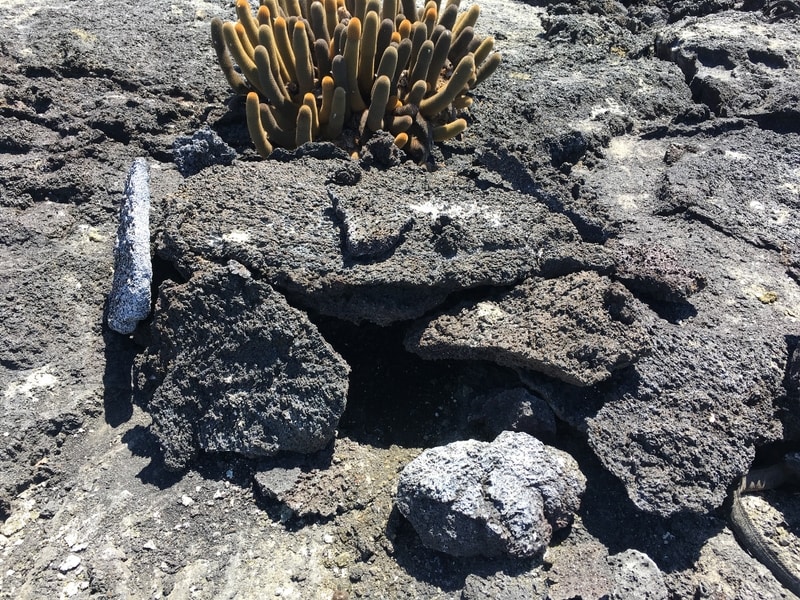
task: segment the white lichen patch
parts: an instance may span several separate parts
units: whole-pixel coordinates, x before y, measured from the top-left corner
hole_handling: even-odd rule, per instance
[[[25,377],[19,380],[13,381],[8,384],[4,393],[5,400],[10,400],[22,398],[29,401],[38,401],[44,392],[50,391],[57,384],[58,380],[53,374],[48,371],[49,367],[45,366],[28,373]]]
[[[455,203],[439,202],[432,200],[428,200],[417,204],[409,204],[408,207],[415,212],[429,215],[431,220],[435,220],[442,216],[446,216],[451,218],[468,219],[477,217],[481,217],[492,227],[502,227],[504,222],[500,211],[489,209],[476,202]]]
[[[223,240],[229,243],[246,243],[251,240],[251,236],[248,232],[240,230],[234,230],[230,232],[223,235]]]

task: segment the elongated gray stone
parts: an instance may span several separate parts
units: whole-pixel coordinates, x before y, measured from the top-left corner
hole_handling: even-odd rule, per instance
[[[149,221],[150,199],[150,179],[148,162],[143,158],[136,158],[129,170],[124,192],[115,247],[115,264],[112,289],[109,295],[107,321],[110,328],[118,333],[127,334],[132,333],[139,322],[149,315],[151,303],[152,267],[150,252],[150,225]]]

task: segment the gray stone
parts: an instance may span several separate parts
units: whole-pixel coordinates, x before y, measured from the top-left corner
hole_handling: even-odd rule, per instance
[[[531,279],[509,291],[478,302],[463,303],[451,310],[424,321],[409,333],[405,342],[408,349],[427,359],[450,358],[488,360],[502,365],[541,372],[573,385],[588,386],[607,379],[612,372],[632,364],[649,350],[649,336],[644,327],[647,311],[623,286],[593,272],[580,272],[553,279]]]
[[[553,532],[568,525],[580,503],[580,496],[585,488],[585,479],[573,458],[562,451],[547,446],[525,433],[504,432],[491,443],[469,440],[427,450],[404,468],[399,479],[396,502],[398,509],[411,523],[425,546],[455,556],[494,556],[531,557],[541,555],[549,543]]]
[[[781,438],[784,425],[778,421],[777,402],[783,395],[789,350],[787,340],[796,335],[800,290],[781,259],[797,241],[797,196],[790,191],[798,186],[796,136],[784,136],[735,121],[717,121],[703,126],[692,139],[691,150],[667,164],[663,158],[674,140],[616,139],[607,152],[608,167],[585,177],[593,198],[608,208],[611,217],[630,221],[624,236],[629,244],[666,246],[687,270],[700,273],[710,284],[688,298],[685,304],[651,303],[661,318],[654,320],[649,331],[654,343],[652,353],[636,362],[634,377],[617,380],[612,388],[587,390],[584,397],[561,403],[557,415],[572,410],[585,422],[590,445],[607,469],[623,482],[632,501],[642,510],[665,516],[688,512],[706,513],[722,505],[734,480],[749,469],[756,447]],[[593,411],[584,410],[589,401],[594,403]]]
[[[151,307],[152,264],[150,252],[150,184],[149,167],[145,158],[136,158],[129,169],[120,212],[120,218],[114,252],[115,261],[113,282],[108,301],[107,323],[111,329],[119,333],[128,334],[134,331],[138,323],[149,315]]]
[[[667,168],[657,194],[660,212],[666,214],[678,214],[708,223],[730,235],[754,246],[775,250],[788,258],[800,245],[800,198],[797,191],[798,177],[796,163],[791,160],[775,160],[774,157],[791,157],[800,152],[800,141],[777,133],[747,127],[740,131],[731,133],[723,146],[710,139],[707,143],[698,143]]]
[[[705,278],[700,273],[687,268],[670,248],[655,244],[641,245],[610,240],[607,245],[614,254],[616,266],[614,274],[615,278],[622,282],[630,289],[653,300],[679,303],[686,302],[689,297],[704,288],[706,284]]]
[[[342,222],[342,229],[344,240],[344,257],[349,258],[359,258],[378,257],[394,249],[413,225],[414,217],[401,206],[377,202],[371,196],[367,196],[356,187],[331,187],[331,198],[334,210]]]
[[[215,131],[207,127],[196,131],[190,135],[178,136],[173,145],[173,159],[181,174],[185,177],[197,174],[203,169],[209,166],[218,164],[223,165],[230,165],[236,156],[236,151],[223,141]]]
[[[610,595],[610,600],[666,600],[669,596],[663,575],[653,560],[646,554],[637,550],[630,549],[607,558],[613,578],[612,591]]]
[[[135,374],[137,399],[152,414],[154,430],[164,450],[167,466],[175,470],[187,466],[199,450],[238,453],[249,457],[270,456],[282,451],[301,453],[317,452],[331,441],[346,403],[349,366],[325,341],[304,314],[289,306],[284,298],[265,283],[255,281],[243,266],[231,262],[227,267],[217,267],[198,272],[187,284],[165,283],[160,290],[152,331],[153,340],[146,353],[138,357]]]
[[[543,591],[544,585],[539,579],[523,574],[512,576],[501,571],[484,577],[474,574],[468,575],[465,581],[460,600],[528,600],[545,597]]]

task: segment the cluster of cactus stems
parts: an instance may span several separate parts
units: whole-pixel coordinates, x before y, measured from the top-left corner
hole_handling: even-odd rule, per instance
[[[447,0],[444,8],[435,0],[430,0],[420,12],[413,0],[356,0],[262,0],[255,17],[247,0],[236,0],[237,23],[212,19],[212,39],[221,69],[234,92],[245,95],[248,130],[261,157],[269,156],[274,145],[291,149],[313,140],[338,140],[349,125],[357,129],[359,143],[380,130],[391,132],[395,143],[420,163],[427,159],[432,143],[456,136],[466,129],[467,121],[456,114],[472,105],[469,91],[491,74],[501,61],[491,37],[479,38],[473,29],[479,15],[478,5],[459,11],[459,0]]]

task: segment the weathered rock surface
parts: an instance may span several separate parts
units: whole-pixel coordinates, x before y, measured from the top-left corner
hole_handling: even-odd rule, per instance
[[[407,600],[588,595],[587,580],[596,573],[610,590],[608,555],[635,547],[655,560],[673,598],[783,598],[787,594],[773,576],[741,548],[725,525],[723,495],[763,443],[800,432],[784,425],[798,406],[787,362],[798,340],[800,254],[796,242],[797,86],[797,18],[770,24],[761,14],[762,0],[654,0],[646,2],[482,0],[477,30],[494,37],[504,58],[496,74],[476,90],[468,131],[433,150],[425,191],[445,203],[504,203],[509,219],[530,201],[545,207],[548,221],[570,222],[577,243],[547,269],[532,254],[504,273],[480,251],[468,266],[475,228],[450,211],[439,220],[399,209],[397,223],[383,230],[380,223],[397,208],[390,201],[362,218],[356,198],[380,198],[409,176],[401,165],[383,172],[378,167],[396,160],[378,140],[360,166],[319,151],[285,170],[276,160],[256,168],[241,101],[231,97],[209,44],[208,21],[214,15],[231,18],[234,4],[143,0],[135,5],[41,0],[0,3],[0,558],[0,598],[77,597],[331,597],[334,591]],[[397,476],[392,467],[421,449],[472,434],[455,396],[474,392],[446,387],[451,374],[490,368],[461,360],[391,369],[391,359],[403,354],[398,331],[331,320],[340,340],[373,338],[362,353],[349,349],[359,386],[341,422],[329,473],[308,471],[293,492],[277,500],[251,494],[255,463],[232,453],[205,454],[194,469],[177,475],[163,470],[149,415],[130,404],[130,365],[139,348],[133,340],[102,329],[119,205],[129,164],[142,155],[151,166],[153,231],[159,239],[191,210],[213,210],[264,185],[270,203],[278,186],[316,187],[338,262],[347,256],[344,219],[368,226],[352,237],[352,247],[369,251],[353,263],[405,262],[418,272],[433,264],[433,288],[389,286],[386,274],[349,287],[333,285],[329,312],[356,320],[413,318],[498,293],[488,287],[594,269],[620,282],[661,317],[650,330],[655,352],[596,386],[581,389],[529,371],[524,376],[559,415],[555,444],[569,446],[590,482],[574,524],[545,560],[458,559],[425,549],[408,522],[390,513]],[[238,153],[230,180],[204,172],[199,203],[174,166],[176,137],[209,127]],[[280,287],[295,307],[325,306],[327,291],[306,285]],[[797,507],[763,521],[783,548],[797,548],[797,536],[776,524],[790,521]],[[336,283],[339,266],[326,260],[305,279]],[[303,209],[296,220],[275,210],[274,220],[301,230],[317,216]],[[183,276],[206,269],[195,253],[181,251]],[[293,255],[296,280],[314,247],[308,244]],[[497,366],[495,387],[515,387],[517,377]],[[392,424],[405,416],[403,448],[392,446]],[[600,462],[582,440],[564,434],[570,424],[587,433]],[[156,260],[156,278],[181,279],[164,260]],[[63,573],[57,569],[71,553],[81,557],[79,567]],[[681,55],[700,68],[692,78],[675,62]],[[670,59],[654,57],[655,42],[669,42]],[[607,242],[612,239],[645,255],[620,254]],[[417,244],[422,223],[437,243]],[[706,281],[705,288],[682,295],[696,276]],[[344,216],[336,216],[330,192],[337,189]],[[460,269],[476,269],[483,279],[470,281]],[[406,235],[394,236],[410,216],[415,220]],[[538,230],[543,237],[565,232],[560,226]],[[215,231],[204,222],[194,237]],[[343,289],[356,289],[352,308]],[[346,467],[353,460],[367,476]],[[397,419],[380,419],[389,408]]]
[[[346,404],[349,367],[332,349],[303,314],[289,306],[283,297],[266,284],[253,280],[250,273],[240,265],[232,264],[198,273],[186,284],[165,284],[160,291],[152,330],[153,342],[137,362],[136,382],[140,401],[154,418],[154,428],[165,453],[165,463],[174,470],[186,467],[199,451],[236,452],[251,457],[270,456],[280,452],[314,453],[330,443]]]
[[[109,296],[107,321],[110,328],[118,333],[127,334],[132,333],[138,324],[149,315],[151,307],[152,265],[150,253],[150,201],[149,168],[145,159],[140,158],[134,161],[129,171],[120,212],[120,219],[114,251],[115,261],[112,288]]]
[[[186,177],[196,174],[204,168],[216,164],[227,165],[231,164],[237,155],[234,149],[224,142],[216,132],[209,128],[203,128],[190,135],[178,136],[173,145],[173,159],[181,174]]]
[[[399,478],[396,503],[399,510],[411,523],[427,547],[456,556],[496,556],[504,554],[517,558],[537,556],[543,553],[550,541],[552,533],[568,525],[579,505],[585,486],[585,479],[573,458],[561,451],[547,446],[525,433],[504,432],[491,443],[465,441],[427,450],[404,468]]]
[[[554,275],[582,268],[609,268],[611,259],[601,246],[583,242],[571,222],[565,216],[553,213],[538,197],[509,190],[481,189],[470,179],[454,177],[451,172],[429,173],[409,164],[385,170],[354,171],[350,161],[303,158],[287,163],[236,164],[229,168],[210,168],[187,180],[169,201],[167,223],[159,253],[190,273],[198,258],[219,261],[235,259],[269,283],[298,299],[303,304],[329,315],[358,322],[366,320],[380,324],[416,317],[441,303],[451,292],[483,286],[512,284],[532,275]],[[357,189],[337,181],[358,181]],[[370,201],[369,210],[365,210],[364,198]]]
[[[796,150],[783,151],[794,139],[734,121],[707,126],[693,137],[693,151],[674,157],[674,141],[619,138],[608,148],[608,168],[593,174],[583,173],[595,199],[607,207],[610,216],[630,221],[620,236],[645,247],[655,240],[676,256],[687,269],[714,283],[693,295],[682,305],[648,300],[662,318],[655,320],[650,332],[655,341],[653,353],[636,363],[637,378],[616,382],[613,390],[601,390],[604,405],[587,419],[590,444],[606,466],[626,484],[630,496],[639,507],[665,516],[686,510],[704,512],[723,503],[729,485],[749,468],[757,446],[780,437],[782,428],[776,417],[776,402],[782,395],[787,359],[800,314],[800,289],[788,273],[779,248],[796,244],[796,229],[789,225],[796,210]],[[664,209],[665,190],[675,191],[669,197],[684,202],[693,197],[696,210]],[[747,176],[769,172],[783,173],[782,180],[759,177],[746,184]],[[613,169],[625,163],[626,173],[618,176]],[[582,401],[575,399],[571,404],[579,409]],[[720,135],[729,124],[735,130]]]
[[[790,124],[800,113],[800,47],[794,32],[796,20],[768,22],[759,12],[727,11],[711,15],[702,20],[688,19],[677,22],[659,31],[655,39],[655,50],[658,57],[675,62],[684,73],[696,101],[706,104],[719,116],[747,116],[763,121],[770,126]]]
[[[647,311],[623,286],[593,272],[580,272],[553,279],[532,279],[503,294],[474,303],[466,303],[422,323],[410,332],[406,340],[406,348],[425,358],[449,358],[489,360],[505,366],[537,371],[577,386],[589,386],[607,379],[614,371],[631,365],[649,349],[649,337],[646,329]]]

